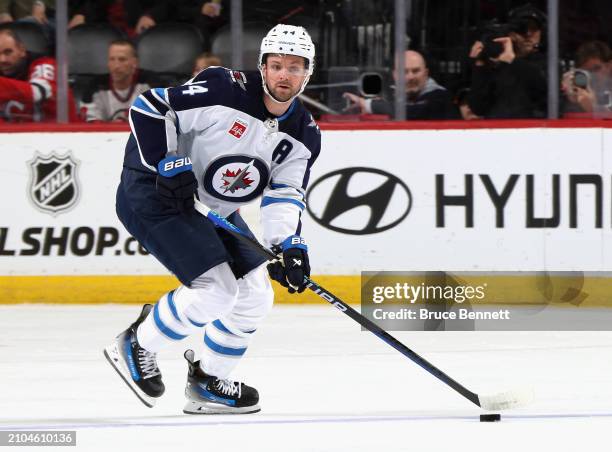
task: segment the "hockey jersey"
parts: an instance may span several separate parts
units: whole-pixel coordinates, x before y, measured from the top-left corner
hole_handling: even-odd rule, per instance
[[[151,88],[147,83],[141,83],[136,80],[129,88],[122,90],[113,87],[109,74],[97,81],[94,93],[87,93],[83,97],[84,100],[81,105],[81,111],[85,110],[85,118],[87,122],[96,121],[128,121],[128,115],[129,109],[137,97],[142,93]]]
[[[296,98],[285,113],[278,118],[268,112],[263,101],[264,95],[260,73],[245,73],[220,67],[210,67],[183,85],[165,89],[155,88],[144,93],[137,98],[130,110],[131,136],[126,147],[124,166],[144,171],[156,172],[158,163],[169,153],[190,157],[198,183],[198,194],[201,201],[224,216],[228,216],[241,206],[261,196],[264,243],[269,246],[281,242],[290,235],[300,234],[300,217],[305,205],[304,196],[308,181],[311,167],[320,152],[321,140],[320,130],[311,115]]]
[[[18,74],[16,78],[12,78],[0,76],[0,115],[7,120],[16,121],[56,121],[56,105],[57,83],[56,74],[57,70],[55,60],[49,57],[40,57],[32,60],[27,66],[27,70],[22,74]],[[71,92],[69,90],[69,118],[71,122],[78,121],[74,100]]]

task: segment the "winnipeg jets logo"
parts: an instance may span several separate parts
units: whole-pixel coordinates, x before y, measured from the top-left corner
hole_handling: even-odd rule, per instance
[[[240,168],[235,172],[228,169],[225,172],[222,177],[223,185],[220,187],[225,195],[228,191],[233,194],[236,190],[248,188],[253,182],[253,180],[248,178],[249,174],[250,174],[249,169],[253,164],[255,160],[251,160],[246,166],[245,168]]]
[[[238,83],[241,88],[245,91],[246,91],[246,89],[245,85],[247,82],[246,76],[243,72],[237,71],[229,70],[229,72],[231,79],[234,83]]]
[[[220,200],[239,203],[250,202],[262,194],[270,179],[268,165],[254,155],[233,155],[222,156],[215,160],[205,169],[201,187],[210,195]]]
[[[248,125],[247,121],[242,120],[238,117],[234,122],[228,133],[239,139],[243,136],[247,129]]]
[[[311,120],[309,124],[308,123],[308,127],[312,127],[316,129],[318,134],[320,134],[320,130],[318,125],[312,116],[311,114],[310,118]]]

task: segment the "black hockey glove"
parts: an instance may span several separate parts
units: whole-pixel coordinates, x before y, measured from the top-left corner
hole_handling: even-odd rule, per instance
[[[273,246],[273,251],[277,253],[282,253],[282,262],[279,261],[271,263],[267,266],[271,279],[275,280],[288,289],[289,293],[302,293],[306,287],[305,277],[310,277],[310,269],[307,246],[302,238],[296,235],[289,237],[279,245]]]
[[[194,208],[194,195],[197,189],[197,181],[195,175],[192,170],[192,165],[189,157],[167,157],[158,164],[158,173],[156,181],[156,189],[163,203],[181,212],[185,212]]]

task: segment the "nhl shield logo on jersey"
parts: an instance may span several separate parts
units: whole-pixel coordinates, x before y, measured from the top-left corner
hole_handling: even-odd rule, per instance
[[[31,170],[29,189],[29,195],[35,206],[41,210],[55,215],[68,210],[75,205],[79,197],[79,187],[77,176],[78,163],[71,154],[61,156],[54,153],[48,156],[36,154],[34,158],[28,162]]]
[[[248,125],[246,121],[239,118],[238,119],[237,117],[232,126],[229,130],[228,133],[239,139],[243,136],[247,129]]]
[[[205,172],[203,187],[209,194],[224,201],[243,202],[248,202],[261,195],[269,180],[269,172],[267,167],[264,162],[253,156],[236,155],[222,157],[212,162]]]

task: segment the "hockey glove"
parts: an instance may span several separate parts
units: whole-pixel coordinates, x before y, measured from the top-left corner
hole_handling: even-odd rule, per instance
[[[194,195],[197,189],[197,181],[192,169],[191,161],[189,157],[168,157],[159,162],[158,167],[158,173],[156,181],[156,189],[163,203],[181,212],[185,212],[194,208]]]
[[[288,289],[289,293],[300,293],[304,291],[306,287],[305,277],[310,277],[310,268],[308,254],[308,249],[303,238],[296,235],[289,237],[279,245],[273,246],[273,252],[282,253],[282,261],[273,262],[267,266],[271,279],[275,280]]]

